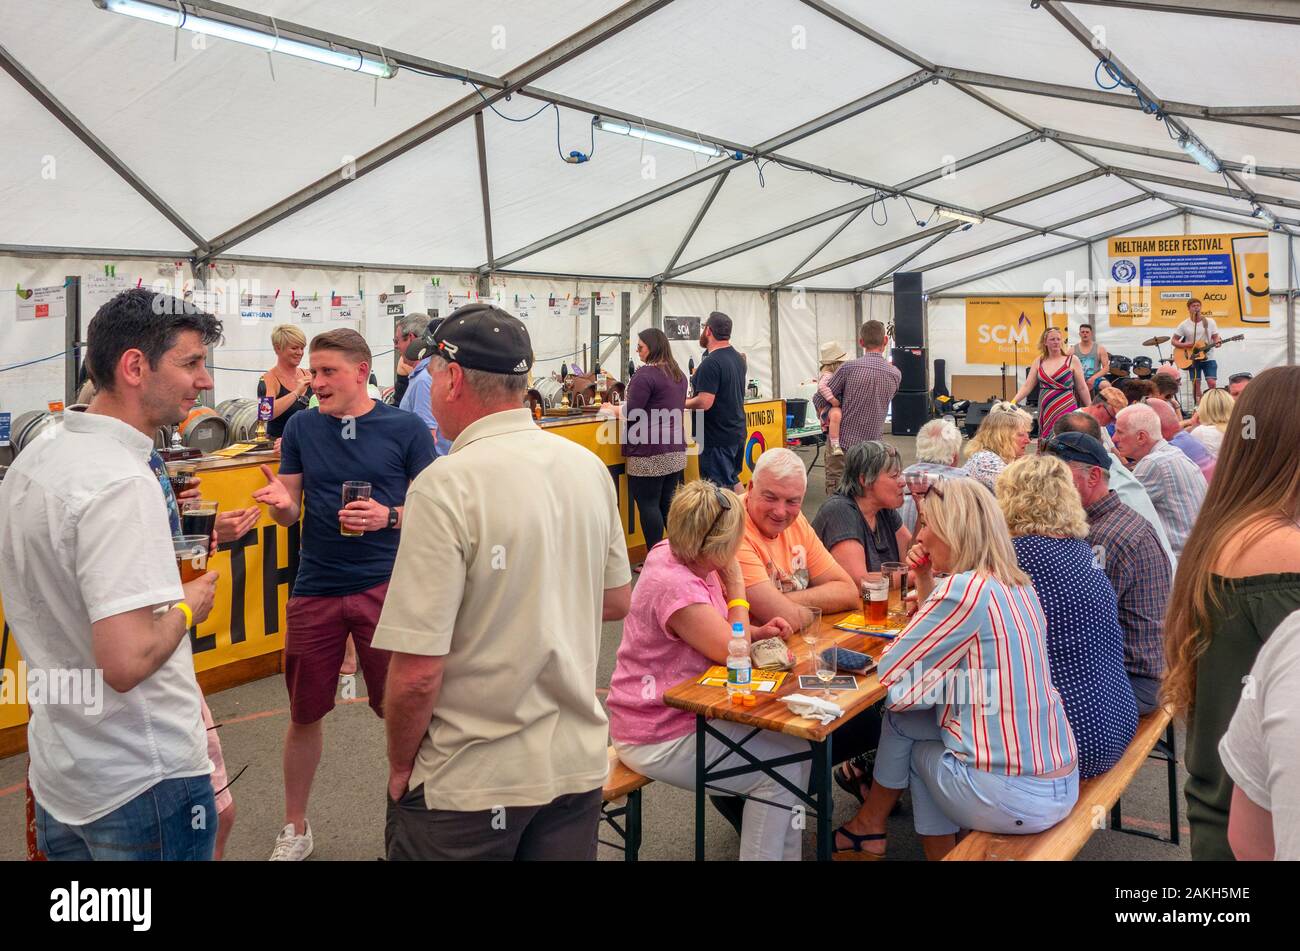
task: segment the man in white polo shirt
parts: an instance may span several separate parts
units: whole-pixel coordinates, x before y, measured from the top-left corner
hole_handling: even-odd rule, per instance
[[[219,320],[171,297],[138,288],[118,295],[102,308],[89,325],[86,363],[98,390],[85,413],[67,412],[62,428],[26,447],[0,484],[0,582],[8,621],[28,668],[29,685],[35,675],[80,686],[75,694],[32,704],[28,738],[38,846],[50,860],[211,860],[218,827],[207,744],[188,631],[211,611],[218,574],[209,571],[182,587],[159,480],[150,466],[156,429],[183,419],[212,381],[205,367],[206,347],[221,338]]]
[[[631,576],[612,477],[598,457],[583,447],[539,428],[522,404],[533,353],[527,331],[521,321],[490,305],[475,304],[457,310],[437,329],[429,368],[432,411],[453,444],[450,453],[414,479],[406,499],[406,526],[373,644],[392,652],[385,697],[390,773],[385,843],[388,859],[595,859],[602,783],[606,774],[607,719],[595,690],[602,620],[620,620],[629,609]]]

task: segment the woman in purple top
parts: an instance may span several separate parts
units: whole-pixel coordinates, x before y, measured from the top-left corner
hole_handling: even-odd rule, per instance
[[[662,703],[665,690],[726,660],[732,623],[750,624],[744,582],[736,557],[744,532],[745,510],[735,494],[700,480],[678,489],[667,518],[668,541],[651,549],[633,593],[607,697],[611,741],[623,763],[650,778],[689,790],[695,788],[696,744],[695,716]],[[758,798],[745,800],[741,833],[741,860],[799,860],[802,834],[790,818],[797,800],[789,790],[763,773],[748,773],[710,785]],[[808,752],[807,742],[784,734],[762,732],[744,745],[749,754],[767,760]],[[790,636],[791,625],[779,617],[762,627],[747,630],[752,640]],[[778,768],[795,788],[806,789],[811,765],[808,760]],[[751,727],[715,719],[710,726],[738,742],[753,732]],[[712,764],[727,753],[719,740],[711,737],[707,740],[705,756]],[[717,768],[743,766],[746,762],[732,752]]]
[[[650,328],[639,332],[637,352],[644,364],[633,376],[627,389],[621,436],[631,499],[639,515],[647,551],[662,541],[665,523],[674,494],[682,479],[686,464],[684,421],[687,380],[671,353],[669,341],[661,330]]]

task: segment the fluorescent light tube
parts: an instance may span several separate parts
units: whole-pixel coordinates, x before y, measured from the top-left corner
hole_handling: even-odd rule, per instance
[[[331,48],[276,35],[260,27],[240,25],[197,15],[139,0],[93,0],[97,6],[112,12],[163,25],[237,42],[270,52],[277,52],[348,70],[389,79],[398,71],[396,66],[367,56],[357,51]]]
[[[728,152],[717,145],[642,126],[632,124],[625,121],[595,116],[592,123],[602,131],[628,136],[688,150],[713,157],[720,157]]]
[[[1262,220],[1271,228],[1276,227],[1277,223],[1275,216],[1267,209],[1261,206],[1254,206],[1253,216]]]
[[[1185,134],[1178,139],[1179,146],[1199,164],[1208,171],[1218,174],[1223,169],[1219,162],[1202,143],[1189,135]]]
[[[939,217],[966,222],[973,224],[981,224],[985,219],[981,216],[938,205],[935,210]]]

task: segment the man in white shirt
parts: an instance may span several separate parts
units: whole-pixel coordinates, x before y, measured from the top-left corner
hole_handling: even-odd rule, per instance
[[[1213,318],[1201,318],[1202,302],[1196,298],[1188,298],[1187,303],[1189,318],[1176,327],[1171,341],[1173,346],[1184,351],[1189,357],[1199,350],[1208,351],[1222,342],[1216,323]],[[1201,379],[1203,375],[1210,389],[1216,388],[1217,361],[1208,358],[1201,361],[1193,360],[1190,369],[1194,393],[1194,401],[1198,406],[1202,394]]]
[[[0,485],[0,581],[9,623],[28,668],[28,684],[37,676],[73,687],[32,706],[28,732],[30,782],[36,805],[37,845],[52,860],[211,860],[218,826],[206,739],[188,632],[211,612],[218,574],[210,571],[182,586],[161,486],[151,467],[155,431],[186,418],[200,392],[214,385],[205,367],[206,347],[220,339],[220,321],[168,296],[136,288],[111,299],[89,324],[86,364],[99,389],[85,413],[67,413],[62,427],[24,449]]]
[[[603,461],[583,447],[539,428],[522,404],[533,356],[527,330],[518,319],[488,304],[461,307],[437,329],[429,368],[431,409],[453,444],[451,452],[416,477],[406,498],[406,526],[373,644],[392,652],[384,697],[390,771],[385,843],[389,860],[594,859],[603,781],[606,774],[607,718],[595,690],[602,621],[621,619],[630,607],[630,570],[613,481]]]

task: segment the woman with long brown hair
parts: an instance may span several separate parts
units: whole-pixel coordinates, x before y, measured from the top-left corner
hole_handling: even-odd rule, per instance
[[[684,420],[687,380],[672,354],[668,338],[660,329],[648,328],[638,334],[637,353],[644,365],[634,374],[627,388],[626,401],[623,407],[622,440],[629,482],[629,493],[637,511],[648,551],[662,540],[669,508],[686,466]]]
[[[1187,719],[1186,792],[1193,859],[1233,860],[1226,832],[1233,785],[1222,764],[1217,746],[1228,727],[1257,653],[1283,619],[1300,607],[1300,431],[1300,366],[1270,368],[1253,381],[1236,402],[1222,442],[1217,470],[1180,558],[1165,622],[1167,670],[1161,698]]]

